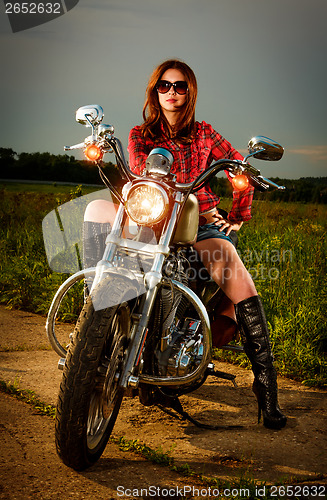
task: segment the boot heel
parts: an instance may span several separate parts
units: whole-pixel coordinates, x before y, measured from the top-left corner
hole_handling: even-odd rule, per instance
[[[253,391],[257,399],[258,405],[258,424],[261,420],[261,414],[263,417],[263,423],[266,428],[275,429],[280,429],[285,427],[287,421],[287,417],[282,413],[279,407],[277,400],[277,387],[274,388],[275,384],[271,384],[266,387],[262,384],[260,384],[256,378],[253,384]],[[271,382],[272,376],[267,379]]]

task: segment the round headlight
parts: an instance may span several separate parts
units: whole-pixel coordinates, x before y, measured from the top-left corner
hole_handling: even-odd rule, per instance
[[[139,183],[131,189],[127,196],[126,205],[126,209],[130,218],[139,225],[152,225],[162,220],[168,211],[169,205],[169,199],[166,191],[157,184],[149,182],[150,183]]]

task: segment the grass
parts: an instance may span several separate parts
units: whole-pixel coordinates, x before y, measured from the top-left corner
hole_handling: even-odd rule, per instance
[[[19,400],[23,402],[32,406],[39,413],[46,416],[50,416],[51,418],[55,418],[56,410],[54,406],[43,402],[37,397],[33,390],[23,389],[19,389],[19,379],[14,379],[16,380],[12,383],[5,382],[4,380],[0,380],[0,391],[14,397]]]
[[[241,476],[228,480],[215,477],[210,477],[195,471],[188,463],[176,464],[174,459],[171,455],[171,450],[174,446],[168,451],[164,451],[160,448],[154,449],[136,439],[132,440],[128,440],[124,437],[110,439],[118,445],[119,449],[123,451],[136,453],[151,462],[157,464],[183,476],[191,478],[202,484],[204,488],[214,496],[214,490],[216,490],[216,497],[223,499],[232,498],[236,500],[244,499],[253,500],[271,500],[276,498],[276,488],[272,491],[267,482],[258,481],[251,478],[249,473],[245,472]],[[284,488],[288,485],[293,485],[300,482],[306,481],[305,477],[295,479],[291,478],[284,478],[275,484],[274,487],[280,487],[281,497],[285,496]],[[194,486],[197,496],[201,496],[201,486]],[[323,475],[317,475],[316,480],[324,479]],[[293,495],[294,500],[298,500],[299,496]],[[307,480],[312,482],[312,476]],[[193,498],[193,496],[187,497],[184,498]],[[219,496],[217,493],[219,489]]]
[[[271,339],[278,370],[283,376],[291,376],[309,386],[326,386],[327,364],[327,332],[326,328],[327,312],[327,275],[326,270],[327,243],[326,239],[327,209],[326,205],[255,201],[253,207],[253,220],[243,226],[238,251],[248,269],[254,278],[257,289],[263,300],[271,334]],[[238,358],[244,364],[248,364],[244,355]]]
[[[48,345],[34,345],[36,346],[23,344],[21,345],[9,346],[3,345],[5,346],[0,346],[0,352],[22,352],[41,351],[45,351],[52,350],[52,348]]]
[[[118,446],[121,451],[131,451],[158,465],[166,467],[170,470],[183,476],[192,478],[203,484],[203,485],[209,492],[209,488],[221,491],[219,498],[227,498],[222,496],[222,492],[227,490],[235,492],[234,499],[245,498],[256,500],[257,496],[255,492],[265,484],[259,483],[250,478],[243,477],[235,479],[232,481],[223,480],[216,478],[206,476],[193,470],[191,466],[187,463],[177,465],[174,459],[171,455],[171,449],[165,452],[160,448],[155,450],[138,440],[128,440],[123,437],[112,439]],[[194,491],[200,491],[201,487],[194,486]],[[270,496],[261,496],[262,499],[268,499],[273,498]],[[246,497],[241,494],[241,490],[246,493]],[[236,493],[238,490],[239,494]]]
[[[277,369],[281,375],[292,377],[309,386],[327,387],[327,364],[326,293],[327,288],[326,249],[327,206],[321,205],[260,201],[253,201],[253,219],[242,226],[238,251],[245,264],[253,276],[257,289],[263,300],[269,325]],[[0,201],[0,280],[1,302],[12,308],[19,308],[46,315],[56,290],[68,275],[51,272],[46,259],[41,227],[44,216],[59,205],[85,192],[80,185],[74,189],[70,186],[68,192],[51,192],[52,185],[46,193],[43,184],[38,192],[2,190]],[[73,290],[69,295],[58,319],[70,321],[76,318],[81,307],[82,295],[80,282],[78,291]],[[247,366],[248,361],[244,354],[238,355],[220,351],[218,357]],[[223,200],[221,206],[227,209],[230,205],[230,200]]]
[[[5,190],[8,192],[13,192],[20,193],[29,192],[50,194],[61,195],[69,195],[74,188],[71,184],[57,183],[48,184],[46,183],[34,183],[31,181],[30,183],[14,182],[10,182],[0,181],[0,191]],[[99,187],[85,185],[81,185],[84,194],[92,192],[98,189],[103,189],[103,186],[99,185]]]
[[[53,273],[49,267],[45,252],[42,231],[42,221],[45,215],[56,207],[68,201],[74,197],[76,192],[80,192],[79,186],[73,190],[71,186],[69,194],[64,193],[58,194],[49,193],[19,192],[3,190],[0,196],[0,217],[1,221],[0,236],[0,275],[1,283],[0,287],[1,293],[0,302],[11,308],[18,308],[37,313],[46,314],[56,290],[67,277],[65,274]],[[71,294],[66,302],[66,306],[61,312],[61,320],[69,320],[77,315],[80,309],[81,301],[80,294]]]

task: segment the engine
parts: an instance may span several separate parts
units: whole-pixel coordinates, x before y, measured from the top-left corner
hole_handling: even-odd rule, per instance
[[[163,376],[184,376],[194,371],[199,364],[203,353],[203,338],[200,327],[201,321],[190,318],[185,318],[183,322],[182,328],[175,328],[165,337],[161,338],[161,349],[156,350],[155,353],[159,374]]]

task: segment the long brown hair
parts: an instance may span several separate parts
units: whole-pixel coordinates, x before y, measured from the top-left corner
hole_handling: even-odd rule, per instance
[[[149,137],[155,140],[162,138],[163,134],[161,125],[164,130],[164,135],[177,141],[185,144],[191,142],[195,134],[195,108],[197,96],[197,85],[196,78],[192,69],[185,63],[176,59],[172,59],[163,62],[155,69],[150,77],[146,91],[146,97],[143,109],[143,116],[144,122],[141,127],[144,137]],[[177,69],[182,72],[188,85],[188,91],[185,105],[183,106],[173,130],[168,122],[161,109],[156,88],[157,83],[168,69]]]

